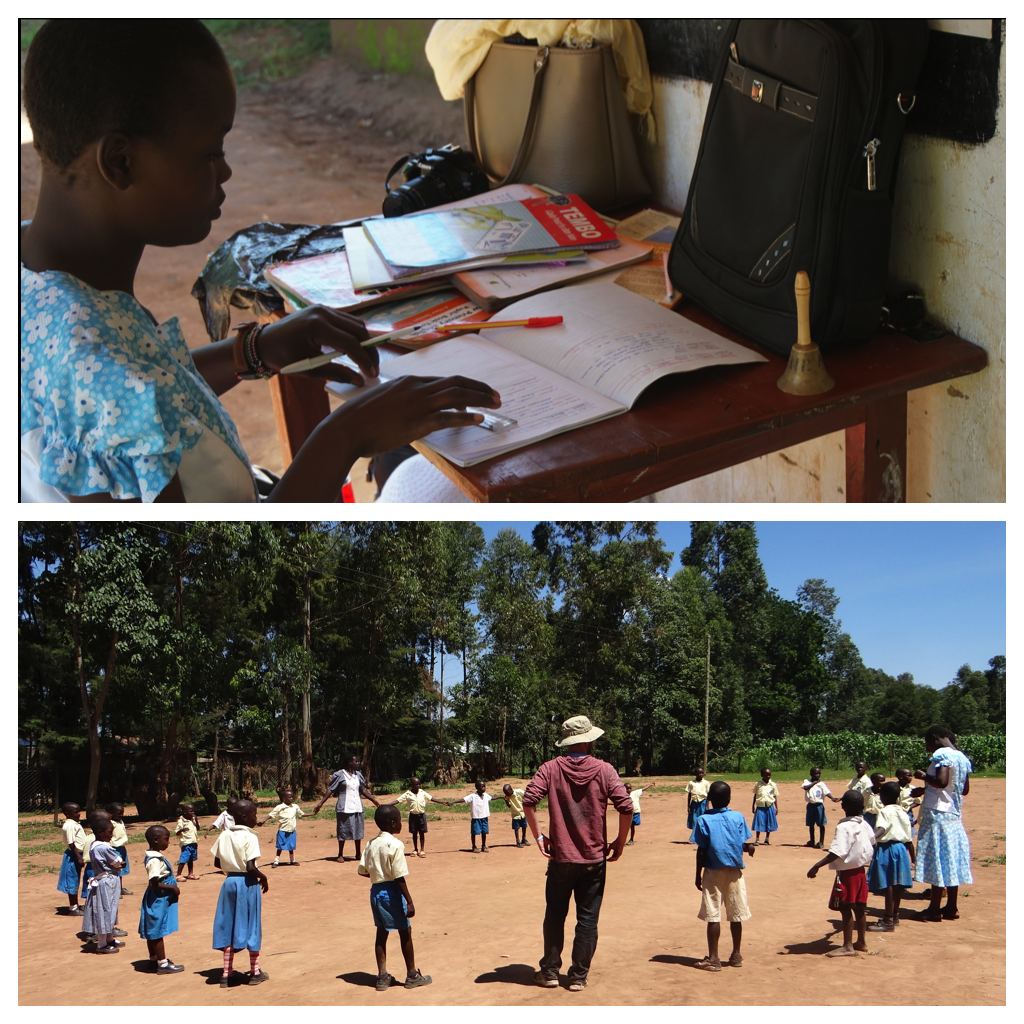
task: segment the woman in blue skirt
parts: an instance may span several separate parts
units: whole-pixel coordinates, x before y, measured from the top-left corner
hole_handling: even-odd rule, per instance
[[[974,769],[969,759],[955,747],[955,734],[941,726],[933,726],[924,735],[925,748],[932,758],[927,771],[916,771],[914,778],[926,781],[924,789],[915,790],[914,794],[923,796],[916,853],[914,880],[931,884],[931,904],[921,915],[922,920],[930,921],[953,920],[959,917],[957,902],[959,885],[973,883],[970,861],[970,844],[962,822],[962,800],[969,792],[969,774]],[[947,892],[947,904],[940,909],[943,887]]]
[[[145,835],[149,848],[144,856],[144,866],[149,879],[140,910],[139,935],[147,941],[150,958],[154,963],[158,976],[183,972],[184,967],[170,961],[165,952],[164,937],[178,930],[178,901],[180,893],[170,862],[163,854],[170,844],[170,831],[161,825],[155,825],[146,830]]]
[[[753,818],[751,830],[755,832],[755,845],[760,845],[759,837],[761,832],[765,832],[766,838],[763,845],[770,845],[770,833],[778,830],[776,806],[779,796],[778,784],[771,780],[771,769],[765,766],[760,772],[761,780],[755,783],[752,808]]]

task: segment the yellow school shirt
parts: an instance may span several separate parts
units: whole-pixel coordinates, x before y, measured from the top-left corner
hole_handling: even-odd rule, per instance
[[[165,854],[162,854],[158,851],[147,851],[144,857],[144,864],[147,874],[149,880],[154,880],[161,881],[165,878],[170,877],[171,873],[165,861]]]
[[[509,804],[512,818],[518,819],[525,817],[522,801],[526,791],[519,789],[513,789],[512,795],[509,798]]]
[[[900,802],[903,809],[909,813],[915,807],[920,805],[922,801],[922,797],[914,797],[910,795],[914,787],[915,788],[913,784],[909,784],[900,788]]]
[[[123,822],[113,821],[113,834],[110,842],[113,847],[124,847],[127,843],[127,834]]]
[[[64,837],[66,846],[74,846],[80,853],[83,849],[85,844],[85,831],[80,822],[70,819],[66,819],[62,825],[62,830]]]
[[[863,792],[864,804],[864,813],[870,813],[878,815],[883,807],[880,796],[869,789]]]
[[[406,876],[408,871],[404,850],[404,844],[391,833],[381,831],[366,844],[357,870],[358,874],[369,877],[372,883],[393,881]]]
[[[771,779],[767,784],[759,779],[754,785],[754,794],[755,806],[761,808],[766,808],[775,805],[779,796],[779,790],[776,783]]]
[[[286,833],[290,833],[296,830],[297,817],[306,815],[296,803],[288,804],[281,803],[274,808],[267,817],[271,821],[279,820],[279,830]]]
[[[872,787],[869,774],[866,774],[862,777],[854,777],[848,784],[846,788],[849,791],[855,791],[863,793],[866,790]]]
[[[875,828],[876,843],[890,842],[892,841],[904,843],[911,842],[911,828],[909,818],[905,810],[898,804],[882,805],[876,819]]]
[[[432,799],[431,795],[421,788],[418,793],[414,793],[411,789],[404,792],[396,801],[397,804],[408,803],[410,813],[417,814],[421,814],[425,813],[427,803]]]
[[[260,853],[258,837],[249,827],[236,824],[220,834],[213,845],[211,852],[215,858],[219,858],[222,871],[227,872],[246,872],[248,860],[258,860]]]
[[[178,836],[180,845],[183,847],[187,845],[198,843],[198,830],[196,822],[181,815],[177,822],[175,832],[177,833],[179,829],[186,829]]]
[[[693,780],[687,783],[685,788],[689,796],[689,802],[699,803],[707,798],[711,783],[706,779],[700,782]]]

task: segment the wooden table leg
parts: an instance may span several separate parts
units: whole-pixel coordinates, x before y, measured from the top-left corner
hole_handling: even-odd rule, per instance
[[[284,375],[277,374],[269,381],[284,469],[288,467],[299,449],[316,427],[330,412],[330,406],[323,380],[308,378],[298,374]]]
[[[905,392],[897,395],[867,403],[865,407],[865,423],[846,428],[846,502],[871,502],[902,503],[906,502],[907,444],[907,397]]]

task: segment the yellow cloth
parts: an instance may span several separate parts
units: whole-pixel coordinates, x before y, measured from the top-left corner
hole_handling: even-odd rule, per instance
[[[572,48],[589,48],[595,44],[611,44],[628,111],[641,116],[651,142],[656,140],[655,120],[652,111],[653,91],[643,38],[638,24],[632,19],[439,19],[434,25],[426,42],[425,51],[443,98],[448,101],[462,98],[465,84],[476,72],[486,57],[492,44],[518,32],[526,39],[536,39],[539,46],[564,46]]]
[[[875,826],[875,835],[877,843],[894,841],[904,843],[911,842],[911,828],[909,818],[905,810],[898,804],[882,805],[877,816]]]
[[[294,802],[290,804],[279,803],[269,814],[267,820],[274,821],[279,819],[279,830],[286,833],[290,833],[296,830],[297,817],[305,815],[300,806]]]
[[[771,779],[767,783],[759,779],[754,786],[754,795],[755,807],[766,808],[774,805],[777,801],[779,797],[779,791],[776,783]]]
[[[848,784],[846,788],[849,791],[863,792],[872,787],[869,775],[866,774],[861,777],[854,777]]]
[[[369,877],[372,883],[378,883],[397,880],[407,875],[408,871],[404,850],[404,844],[392,834],[382,831],[366,844],[357,870],[358,874]]]
[[[509,799],[511,815],[512,818],[521,818],[525,817],[522,801],[526,791],[519,789],[513,789],[512,795]]]
[[[636,788],[631,790],[629,794],[633,808],[633,813],[637,814],[640,813],[640,801],[641,795],[644,790],[643,788]]]
[[[144,857],[144,864],[149,880],[162,880],[163,878],[170,877],[171,873],[164,860],[165,854],[162,854],[158,851],[147,851]]]
[[[94,833],[90,830],[86,830],[83,834],[82,843],[80,847],[83,856],[83,860],[86,864],[90,864],[90,851],[92,843],[96,841]]]
[[[910,812],[912,808],[920,805],[922,801],[922,797],[915,797],[911,796],[912,789],[915,788],[913,784],[909,784],[901,788],[900,793],[900,801],[901,805],[905,811]]]
[[[863,791],[864,805],[864,813],[870,813],[878,815],[884,806],[882,803],[879,795],[873,792],[871,788]]]
[[[707,798],[711,783],[706,779],[700,782],[693,780],[687,783],[685,788],[689,796],[689,802],[698,803]]]
[[[62,823],[62,829],[64,836],[66,846],[74,846],[79,852],[83,851],[85,843],[85,832],[83,827],[77,820],[67,819]]]
[[[124,847],[127,843],[127,834],[123,822],[113,821],[113,834],[110,843],[115,847]]]
[[[251,829],[243,825],[236,825],[218,835],[211,851],[214,857],[220,860],[221,869],[227,872],[245,872],[248,860],[257,860],[260,855],[258,837]]]
[[[426,805],[431,799],[431,795],[422,789],[420,789],[417,794],[410,790],[405,791],[396,801],[397,804],[409,803],[409,809],[410,813],[419,814],[425,813]]]
[[[180,845],[184,846],[198,842],[198,827],[196,821],[180,816],[176,825],[175,832],[184,829],[178,837]]]

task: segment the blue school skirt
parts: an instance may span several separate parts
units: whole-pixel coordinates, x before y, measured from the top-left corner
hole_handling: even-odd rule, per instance
[[[706,799],[698,802],[689,802],[688,806],[686,827],[692,829],[696,818],[702,816],[706,811],[707,802]]]
[[[899,842],[893,841],[877,844],[867,876],[869,890],[876,895],[883,894],[890,885],[897,886],[911,887],[913,883],[909,854],[905,845]]]
[[[295,851],[297,839],[297,831],[287,832],[279,830],[276,837],[275,846],[278,851]]]
[[[762,807],[756,808],[751,829],[756,833],[761,832],[770,833],[778,830],[776,810],[774,805],[767,807]]]
[[[130,863],[127,852],[127,846],[115,848],[124,861],[125,866],[118,874],[122,876],[130,874]]]
[[[218,899],[213,930],[213,949],[223,949],[229,946],[236,950],[245,949],[260,951],[262,944],[261,911],[261,891],[259,881],[246,873],[230,873],[223,883]]]
[[[406,915],[407,904],[397,882],[391,881],[372,884],[370,892],[371,909],[375,926],[390,931],[406,931],[410,925]]]
[[[81,896],[85,899],[88,895],[88,883],[94,876],[94,872],[90,862],[86,864],[82,876],[82,885]]]
[[[827,818],[825,812],[825,808],[823,803],[809,803],[806,805],[805,822],[806,825],[812,827],[816,825],[823,828],[827,823]]]
[[[148,885],[140,908],[139,933],[141,938],[153,941],[160,939],[178,930],[178,903],[172,900],[169,893],[156,891]],[[165,884],[173,884],[173,876],[160,880]]]
[[[69,895],[75,895],[78,890],[78,869],[70,852],[65,849],[57,884],[57,890]]]

